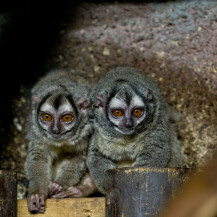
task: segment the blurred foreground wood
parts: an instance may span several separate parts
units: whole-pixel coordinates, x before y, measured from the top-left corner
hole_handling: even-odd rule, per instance
[[[16,200],[17,196],[17,187],[16,174],[13,172],[8,171],[4,171],[0,170],[0,217],[16,217],[17,215],[17,204]]]
[[[75,217],[104,217],[105,215],[105,198],[101,197],[97,197],[99,198],[75,198],[56,200],[58,199],[47,199],[46,202],[46,210],[44,214],[36,214],[32,215],[28,212],[27,205],[27,200],[18,200],[17,207],[17,209],[18,217],[30,217],[34,216],[43,217],[70,217],[68,216]]]
[[[175,217],[173,216],[182,217],[217,217],[217,152],[215,154],[212,161],[204,168],[202,172],[197,173],[196,175],[192,175],[188,182],[187,181],[179,191],[175,200],[171,201],[169,205],[162,213],[159,217]]]
[[[108,170],[105,181],[105,186],[108,193],[106,196],[106,217],[149,217],[156,216],[167,201],[170,198],[174,196],[178,187],[182,184],[185,177],[186,177],[186,169],[165,168],[157,168],[139,167],[137,168],[122,168],[114,170]]]

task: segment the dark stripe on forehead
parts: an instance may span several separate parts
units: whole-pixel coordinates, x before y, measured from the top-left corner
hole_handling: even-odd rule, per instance
[[[124,79],[118,79],[114,82],[121,83],[127,82],[125,83],[129,82],[128,81]]]
[[[125,95],[126,104],[129,106],[131,102],[132,98],[132,97],[128,92],[126,88],[127,87],[124,87],[124,91]]]
[[[40,108],[45,101],[53,94],[49,93],[45,95],[39,104],[39,105],[37,109],[37,114],[39,112]]]
[[[58,96],[54,99],[53,104],[54,108],[57,110],[61,104],[61,101],[63,97],[60,93],[59,95],[56,95]]]
[[[149,112],[149,106],[147,98],[143,95],[145,94],[143,94],[132,84],[130,84],[130,85],[135,92],[143,101],[145,105],[146,115],[150,115],[148,114]],[[144,119],[141,123],[145,121]]]
[[[78,114],[78,110],[76,105],[73,99],[73,98],[72,94],[68,94],[66,97],[74,109],[75,111],[76,117]]]
[[[131,87],[138,96],[143,99],[143,101],[147,104],[148,103],[147,98],[143,95],[145,94],[143,94],[132,84],[130,84]]]
[[[73,127],[75,130],[79,125],[81,120],[80,120],[79,116],[79,112],[75,102],[74,103],[73,95],[72,94],[68,94],[67,96],[66,94],[66,98],[74,109],[75,114],[76,118],[76,122],[74,126]]]
[[[53,94],[49,93],[45,95],[41,101],[37,109],[37,118],[38,117],[40,109],[42,105],[42,104]],[[41,124],[40,126],[39,122],[39,119],[38,118],[36,119],[37,121],[38,127],[39,125],[42,130]]]
[[[109,96],[108,95],[107,105],[108,105],[111,99],[116,95],[118,91],[117,88],[114,88],[111,92]]]
[[[108,121],[110,121],[108,114],[109,110],[108,112],[108,106],[111,100],[116,94],[118,90],[116,89],[118,88],[114,88],[111,92],[108,98],[105,108],[105,114]]]
[[[144,125],[146,125],[150,123],[151,121],[152,123],[153,116],[150,112],[149,104],[147,98],[132,84],[130,84],[130,85],[135,92],[139,97],[143,99],[145,106],[146,113],[145,118],[142,122],[138,124],[137,129],[139,133],[140,131],[141,129],[141,131],[144,130]],[[154,109],[155,111],[155,108]]]

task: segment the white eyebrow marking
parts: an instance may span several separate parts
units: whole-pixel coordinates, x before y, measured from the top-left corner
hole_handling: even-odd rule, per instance
[[[138,96],[134,96],[132,100],[131,101],[130,106],[137,107],[144,107],[144,103],[142,99]]]
[[[113,98],[113,100],[112,98],[109,104],[110,109],[111,108],[120,107],[124,108],[122,107],[127,107],[126,103],[122,100],[117,98]]]
[[[58,112],[69,111],[69,112],[73,112],[74,110],[70,103],[65,103],[59,107]]]
[[[40,111],[54,111],[55,110],[51,104],[50,106],[50,104],[45,102],[42,106],[41,105]]]

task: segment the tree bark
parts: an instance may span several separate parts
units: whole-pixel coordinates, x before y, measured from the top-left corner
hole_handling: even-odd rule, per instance
[[[164,168],[156,168],[138,167],[136,168],[124,168],[113,170],[108,170],[106,175],[105,182],[105,187],[107,191],[106,200],[106,217],[151,217],[156,216],[169,198],[173,198],[175,193],[177,189],[183,182],[186,173],[186,169]]]
[[[0,217],[16,217],[17,215],[17,186],[16,175],[14,172],[4,171],[0,170]]]

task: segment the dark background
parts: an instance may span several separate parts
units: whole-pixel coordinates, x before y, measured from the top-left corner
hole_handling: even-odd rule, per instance
[[[76,1],[69,1],[65,0],[58,3],[54,1],[18,1],[14,2],[0,3],[0,59],[1,83],[0,87],[1,97],[0,136],[0,143],[1,147],[7,143],[13,118],[13,100],[17,98],[21,95],[20,90],[23,85],[28,91],[41,75],[42,75],[51,67],[48,63],[51,51],[59,41],[58,34],[61,27],[61,23],[65,22],[67,18],[67,11],[70,7],[73,11],[76,6]]]

